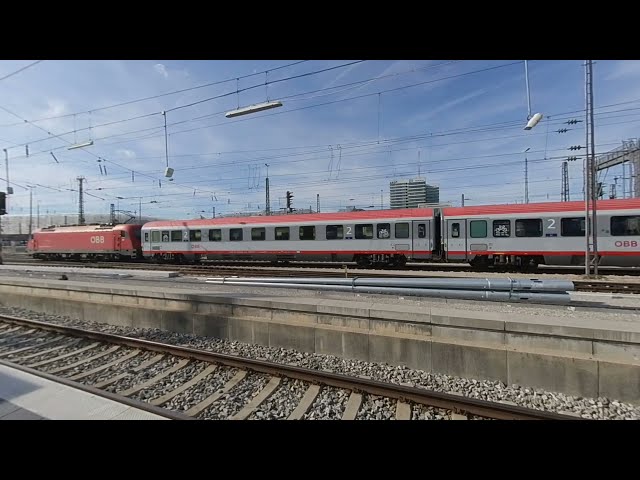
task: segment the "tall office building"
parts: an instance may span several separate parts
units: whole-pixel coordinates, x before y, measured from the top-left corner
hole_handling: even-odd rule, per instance
[[[392,209],[405,208],[418,208],[419,204],[430,203],[439,203],[439,187],[435,186],[427,185],[425,179],[421,178],[406,180],[398,180],[390,182],[390,205]]]

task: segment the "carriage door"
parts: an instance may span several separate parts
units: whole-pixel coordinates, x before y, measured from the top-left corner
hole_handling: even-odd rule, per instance
[[[412,222],[412,242],[413,258],[420,259],[430,258],[432,254],[432,239],[430,233],[430,220],[420,220]]]
[[[478,219],[467,220],[468,244],[468,248],[467,252],[468,256],[467,260],[471,260],[478,255],[489,254],[484,252],[488,252],[491,246],[488,242],[492,239],[488,236],[489,230],[489,219]]]
[[[153,230],[149,232],[151,238],[150,245],[150,250],[153,251],[160,251],[162,247],[161,244],[161,231],[159,230]]]
[[[444,247],[446,252],[446,256],[447,260],[467,260],[467,240],[466,219],[448,219],[445,223],[445,231],[443,235],[445,238],[445,243]]]

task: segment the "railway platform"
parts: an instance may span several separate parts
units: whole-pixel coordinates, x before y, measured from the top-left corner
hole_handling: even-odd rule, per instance
[[[0,363],[0,420],[165,420],[167,418],[142,410],[47,379]]]
[[[604,397],[640,404],[640,302],[637,295],[621,295],[578,292],[571,305],[544,305],[385,295],[229,286],[206,283],[203,277],[97,279],[74,273],[62,282],[53,274],[28,277],[7,271],[0,275],[0,304],[5,307],[17,308],[119,327],[147,328],[243,343],[408,367],[434,373],[523,385],[589,398]]]

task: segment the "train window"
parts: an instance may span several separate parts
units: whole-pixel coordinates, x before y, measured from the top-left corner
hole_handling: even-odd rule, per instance
[[[210,229],[209,232],[209,241],[217,242],[222,241],[222,230],[220,229]]]
[[[611,236],[640,236],[640,216],[612,216],[610,222]]]
[[[190,230],[189,233],[189,239],[191,242],[200,241],[201,241],[201,230]]]
[[[575,217],[571,218],[561,218],[561,235],[569,237],[578,236],[585,236],[585,221],[584,217]]]
[[[149,232],[145,232],[144,237],[144,241],[147,242],[149,241]]]
[[[327,225],[326,228],[326,239],[328,240],[339,239],[343,239],[343,226],[341,225]]]
[[[395,238],[409,238],[410,234],[409,229],[409,224],[407,223],[399,223],[395,224]]]
[[[178,242],[182,241],[182,231],[178,230],[173,230],[175,231],[171,231],[171,241],[174,242]]]
[[[426,225],[424,224],[418,224],[418,238],[426,238]]]
[[[510,220],[493,220],[493,237],[510,237]]]
[[[170,238],[169,231],[162,231],[162,242],[169,242],[170,240]]]
[[[373,239],[373,224],[355,224],[355,239]]]
[[[160,232],[161,231],[153,231],[152,230],[151,235],[152,242],[160,242],[160,237],[161,239]]]
[[[516,237],[542,237],[542,219],[517,219],[515,222],[516,233]]]
[[[121,238],[126,238],[126,233],[125,231],[121,231],[121,235],[120,233]]]
[[[290,238],[290,228],[288,227],[275,227],[275,240],[289,240]]]
[[[453,238],[459,238],[460,236],[460,223],[452,223],[451,232],[452,239]]]
[[[487,238],[487,222],[484,220],[476,220],[474,221],[470,221],[470,238]]]
[[[242,241],[243,239],[243,232],[242,228],[231,228],[230,231],[230,241]]]
[[[252,241],[261,241],[265,240],[266,236],[266,231],[265,227],[257,227],[251,229],[251,237]]]
[[[390,238],[390,224],[388,223],[385,223],[381,224],[377,224],[377,238],[380,239],[386,239]]]
[[[314,240],[315,238],[315,226],[300,226],[299,229],[299,239],[302,240]]]

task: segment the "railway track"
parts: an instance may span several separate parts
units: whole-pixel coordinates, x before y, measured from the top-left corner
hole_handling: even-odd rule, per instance
[[[387,419],[439,418],[444,419],[495,419],[558,420],[575,419],[575,416],[521,407],[513,404],[492,402],[408,386],[218,353],[15,317],[0,316],[0,363],[23,370],[172,419],[322,419],[327,418],[356,419],[365,418],[371,405],[385,405],[387,414],[380,417]],[[332,399],[332,408],[327,408],[327,399]]]
[[[215,269],[223,267],[240,268],[263,268],[286,269],[294,268],[310,270],[319,269],[340,269],[346,266],[350,269],[366,270],[368,272],[385,272],[385,269],[359,267],[353,262],[292,262],[275,267],[271,262],[238,260],[206,261],[201,265],[181,265],[142,263],[134,261],[128,262],[52,261],[33,260],[25,255],[6,255],[4,264],[50,266],[67,266],[93,268],[113,268],[136,269],[140,268],[153,269],[172,269],[191,268],[205,270]],[[408,264],[401,268],[393,268],[392,270],[424,272],[432,271],[437,272],[463,272],[486,273],[523,273],[506,270],[492,269],[484,271],[472,269],[470,265],[460,264],[427,263],[429,262]],[[531,275],[561,274],[572,275],[584,275],[584,267],[552,267],[540,266],[536,272],[530,272]],[[610,275],[617,275],[640,276],[640,268],[615,268],[599,267],[600,271]]]

